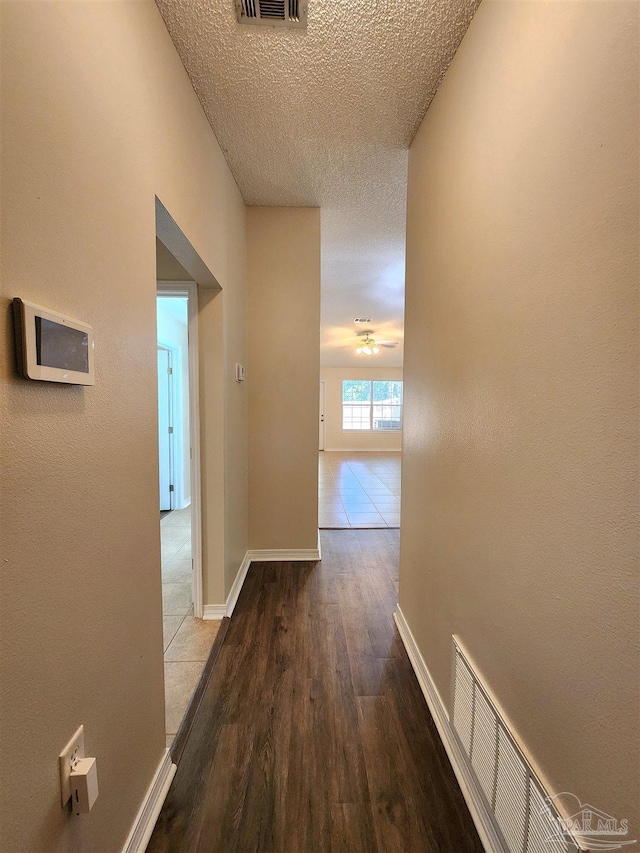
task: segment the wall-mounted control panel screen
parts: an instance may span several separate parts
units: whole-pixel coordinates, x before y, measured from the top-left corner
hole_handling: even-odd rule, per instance
[[[92,327],[86,324],[15,297],[13,301],[16,335],[18,369],[26,378],[72,384],[94,385],[94,340]]]

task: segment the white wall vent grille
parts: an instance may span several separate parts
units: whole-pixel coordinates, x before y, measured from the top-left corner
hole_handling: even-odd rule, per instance
[[[558,818],[560,816],[547,801],[547,794],[506,724],[487,688],[482,682],[456,638],[454,636],[453,696],[452,712],[450,722],[485,801],[506,850],[510,853],[572,853],[586,849],[577,842],[557,837],[557,826],[549,814],[550,808]]]
[[[235,0],[238,23],[245,24],[293,28],[307,28],[307,20],[308,0]]]

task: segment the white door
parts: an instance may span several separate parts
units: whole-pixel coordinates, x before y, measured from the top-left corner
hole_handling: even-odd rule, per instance
[[[158,348],[157,352],[158,366],[158,399],[159,475],[160,511],[173,509],[172,459],[171,406],[172,395],[171,390],[172,373],[171,368],[171,353],[168,349]]]
[[[320,414],[319,423],[319,450],[323,452],[325,444],[325,382],[320,380],[320,401],[319,410]]]

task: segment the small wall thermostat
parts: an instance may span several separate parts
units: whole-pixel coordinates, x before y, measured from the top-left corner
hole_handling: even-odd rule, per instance
[[[241,382],[245,381],[245,367],[237,362],[235,366],[236,370],[236,381]]]

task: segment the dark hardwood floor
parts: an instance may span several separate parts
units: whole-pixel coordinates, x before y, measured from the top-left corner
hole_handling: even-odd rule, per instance
[[[302,853],[390,851],[409,853],[480,853],[483,849],[392,619],[397,599],[399,530],[322,530],[322,563],[255,563],[251,566],[213,672],[201,702],[172,785],[148,848],[148,853]]]

